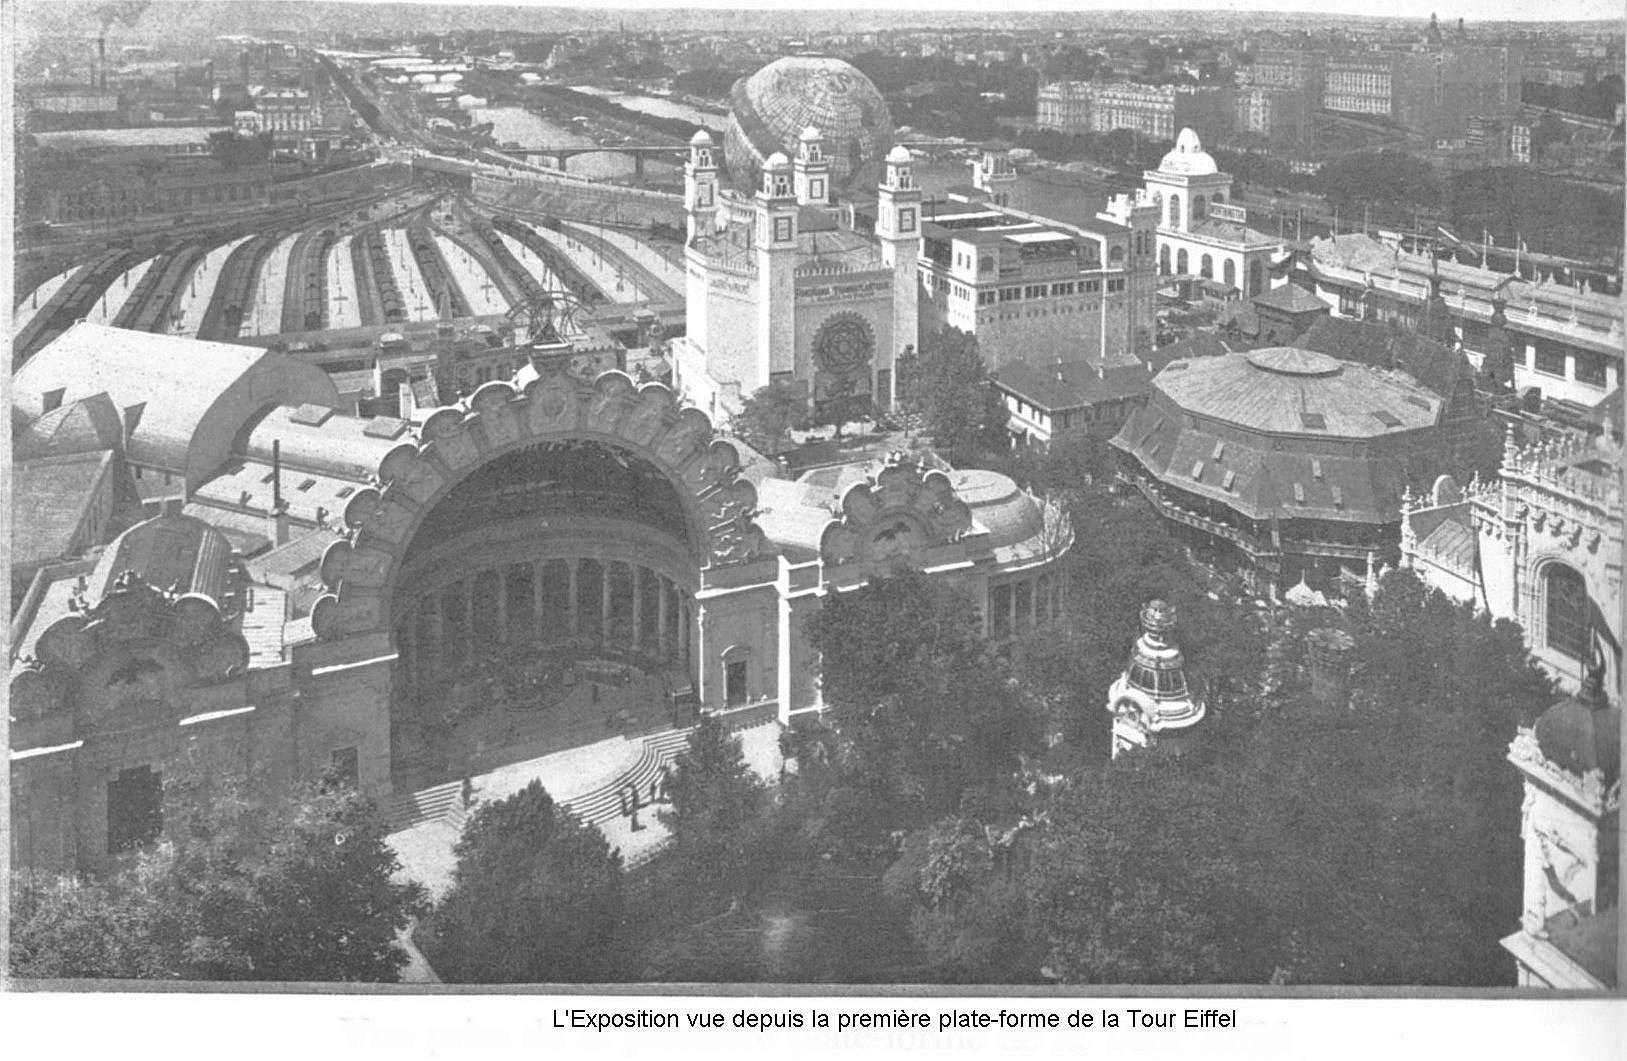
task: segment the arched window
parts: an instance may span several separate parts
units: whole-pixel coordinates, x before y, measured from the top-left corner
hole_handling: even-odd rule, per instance
[[[1210,254],[1206,253],[1202,255],[1200,263],[1200,275],[1206,279],[1213,279],[1213,260]]]
[[[1226,284],[1233,287],[1237,286],[1236,268],[1234,260],[1227,258],[1223,264],[1223,279]]]
[[[1115,245],[1110,249],[1108,259],[1110,264],[1118,265],[1122,264],[1124,257],[1124,251],[1121,246]]]
[[[1170,249],[1168,245],[1163,245],[1159,251],[1159,271],[1161,275],[1168,275],[1171,270],[1171,266]]]
[[[1179,194],[1172,194],[1169,199],[1168,222],[1168,226],[1172,228],[1177,228],[1181,227],[1181,200]]]
[[[1223,205],[1226,201],[1225,194],[1224,192],[1215,192],[1212,197],[1212,202],[1215,204],[1219,204]]]
[[[1193,198],[1192,206],[1193,220],[1201,220],[1206,217],[1207,202],[1203,195],[1198,195]]]
[[[1177,253],[1176,259],[1177,273],[1185,276],[1188,272],[1189,261],[1188,252],[1185,248],[1180,248]]]
[[[1587,660],[1589,646],[1589,609],[1586,582],[1580,573],[1564,565],[1555,563],[1543,569],[1547,647],[1575,660]]]

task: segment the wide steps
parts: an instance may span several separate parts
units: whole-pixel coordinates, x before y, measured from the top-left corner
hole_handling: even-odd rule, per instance
[[[622,796],[630,788],[638,792],[641,806],[649,806],[649,785],[660,776],[662,768],[675,760],[688,743],[693,728],[667,732],[644,740],[639,759],[632,768],[613,781],[565,802],[565,806],[586,823],[597,824],[613,819],[622,813]]]
[[[563,805],[586,823],[597,824],[613,819],[622,813],[622,795],[632,786],[639,792],[641,806],[649,806],[649,786],[687,746],[693,728],[666,732],[644,739],[637,762],[617,778],[582,795],[563,801]],[[389,831],[396,832],[434,821],[443,821],[460,830],[470,814],[462,799],[462,780],[443,783],[397,797],[389,815]]]

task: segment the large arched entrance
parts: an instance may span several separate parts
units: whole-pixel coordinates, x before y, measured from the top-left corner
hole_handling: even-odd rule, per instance
[[[440,736],[478,716],[517,710],[547,712],[577,728],[592,713],[592,729],[563,736],[561,747],[603,738],[620,723],[645,726],[598,692],[644,681],[645,692],[699,678],[701,572],[749,561],[766,552],[766,541],[751,520],[757,493],[739,474],[739,457],[697,409],[680,408],[669,390],[657,384],[638,388],[621,372],[606,373],[591,384],[555,370],[518,391],[503,382],[483,385],[465,409],[441,409],[424,422],[419,440],[396,447],[379,463],[378,489],[359,492],[344,513],[351,535],[326,552],[321,572],[329,591],[312,610],[312,631],[346,659],[391,663],[387,704],[394,760],[424,758]],[[514,738],[510,726],[464,742],[484,754]],[[574,715],[560,707],[573,695],[582,702]],[[538,726],[526,730],[534,754]]]

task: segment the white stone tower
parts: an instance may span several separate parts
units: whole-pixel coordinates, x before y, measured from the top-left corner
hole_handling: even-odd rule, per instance
[[[830,201],[830,164],[825,154],[823,136],[817,128],[809,126],[800,133],[795,164],[795,192],[798,202],[803,205],[828,206]]]
[[[876,232],[884,262],[893,269],[892,340],[890,347],[879,351],[875,397],[877,407],[890,410],[896,398],[896,359],[918,343],[918,276],[920,248],[920,207],[923,195],[913,179],[912,158],[907,148],[898,144],[886,155],[882,182],[878,189]]]
[[[1593,668],[1578,693],[1548,708],[1532,728],[1520,728],[1507,756],[1525,778],[1521,833],[1524,844],[1524,886],[1520,929],[1500,942],[1517,960],[1520,986],[1566,989],[1613,989],[1620,872],[1620,709],[1607,701],[1600,667]]]
[[[1142,635],[1135,644],[1126,669],[1110,688],[1107,707],[1113,716],[1112,754],[1115,759],[1122,751],[1157,747],[1166,753],[1179,754],[1183,750],[1192,727],[1202,720],[1207,709],[1200,693],[1188,685],[1183,656],[1173,637],[1177,617],[1173,606],[1155,598],[1141,610]]]
[[[757,281],[756,378],[744,382],[742,397],[769,383],[774,372],[793,370],[795,353],[795,269],[798,245],[797,224],[799,207],[793,187],[792,163],[782,152],[775,152],[765,160],[761,183],[754,198]]]
[[[1219,171],[1214,159],[1204,150],[1200,139],[1194,130],[1185,127],[1180,133],[1174,149],[1165,156],[1157,170],[1145,172],[1146,194],[1156,200],[1163,208],[1162,228],[1182,232],[1190,231],[1194,223],[1207,218],[1209,205],[1230,202],[1233,181],[1230,175]]]
[[[697,235],[713,232],[717,207],[718,169],[714,143],[706,129],[699,129],[690,140],[689,157],[685,166],[685,203],[687,222],[687,239],[692,242]]]
[[[980,158],[972,164],[972,183],[975,188],[987,194],[996,206],[1011,206],[1012,193],[1016,186],[1017,174],[1006,147],[995,142],[983,147]]]

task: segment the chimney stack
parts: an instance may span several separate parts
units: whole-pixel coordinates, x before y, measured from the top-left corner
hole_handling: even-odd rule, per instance
[[[271,536],[275,547],[287,544],[290,535],[289,520],[286,503],[282,496],[281,484],[280,441],[273,439],[273,473],[272,477],[273,497],[271,508]]]

